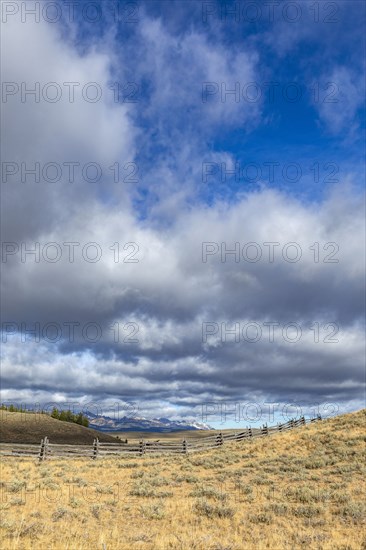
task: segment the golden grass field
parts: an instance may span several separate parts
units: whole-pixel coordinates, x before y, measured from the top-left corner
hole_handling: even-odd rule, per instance
[[[189,439],[198,439],[206,436],[218,434],[220,430],[178,430],[180,431],[165,432],[124,431],[104,432],[105,435],[113,436],[114,438],[118,438],[122,440],[128,439],[129,442],[136,442],[142,439],[147,440],[181,441],[186,438]],[[233,432],[233,430],[227,430],[223,429],[222,432],[228,431],[229,432]]]
[[[299,549],[350,550],[366,549],[365,528],[365,410],[337,417],[291,431],[252,441],[227,443],[221,448],[191,455],[130,457],[93,460],[87,459],[54,459],[39,464],[33,459],[3,458],[1,465],[1,525],[2,549],[134,550],[170,550]]]

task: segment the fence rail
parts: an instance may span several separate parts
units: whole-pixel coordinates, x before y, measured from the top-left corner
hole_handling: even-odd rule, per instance
[[[57,444],[51,443],[47,437],[41,440],[40,445],[15,443],[0,443],[0,456],[34,456],[40,461],[58,457],[68,458],[87,457],[95,460],[100,457],[127,456],[138,456],[157,453],[166,453],[185,454],[193,452],[198,452],[220,447],[227,442],[237,442],[255,439],[259,437],[266,437],[275,433],[279,433],[322,420],[320,414],[318,416],[307,420],[303,417],[270,427],[265,425],[260,428],[250,428],[228,432],[221,432],[200,438],[187,438],[180,441],[151,441],[142,439],[135,443],[104,443],[95,438],[92,446],[84,445]]]

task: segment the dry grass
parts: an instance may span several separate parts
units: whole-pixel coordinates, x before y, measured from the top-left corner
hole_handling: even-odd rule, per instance
[[[184,439],[199,439],[202,437],[213,435],[217,435],[218,431],[216,430],[178,430],[180,431],[166,432],[121,431],[103,432],[106,434],[123,440],[128,439],[129,442],[136,442],[142,439],[147,440],[155,440],[180,442]],[[233,432],[232,428],[227,430],[223,429],[222,432]]]
[[[193,455],[106,459],[95,461],[84,459],[55,459],[38,465],[34,460],[9,458],[2,461],[1,533],[3,549],[28,549],[113,550],[117,549],[176,550],[296,549],[353,550],[366,549],[364,484],[365,410],[307,426],[297,430],[250,442],[230,443],[219,449]]]
[[[0,441],[4,443],[19,443],[40,444],[41,439],[47,436],[51,443],[92,445],[94,438],[98,437],[100,441],[107,442],[119,442],[113,437],[92,429],[73,423],[61,421],[53,418],[46,414],[28,412],[24,413],[0,410]]]

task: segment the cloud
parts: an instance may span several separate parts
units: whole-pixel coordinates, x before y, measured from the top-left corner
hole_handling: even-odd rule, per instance
[[[223,143],[218,152],[212,142],[226,132],[240,128],[247,135],[262,123],[262,104],[220,100],[220,91],[202,103],[202,82],[233,83],[259,80],[263,67],[253,41],[228,48],[221,34],[216,42],[194,25],[174,33],[164,19],[143,14],[131,44],[119,42],[112,32],[106,47],[96,41],[82,52],[54,26],[8,23],[3,39],[10,58],[2,68],[7,82],[98,82],[104,92],[100,101],[91,103],[80,97],[75,103],[21,102],[18,95],[9,97],[4,109],[3,129],[10,135],[2,156],[7,162],[34,163],[96,162],[103,167],[103,178],[94,184],[79,178],[70,184],[64,172],[59,182],[19,182],[19,173],[13,181],[3,182],[3,205],[7,208],[3,236],[8,254],[3,265],[3,336],[3,398],[33,401],[97,400],[108,407],[113,400],[134,401],[152,416],[189,415],[209,400],[302,400],[309,403],[333,400],[348,406],[360,398],[359,385],[362,378],[362,357],[364,244],[362,240],[364,221],[363,197],[346,178],[321,201],[302,202],[295,194],[259,186],[256,191],[239,190],[226,197],[214,188],[209,202],[202,180],[202,160],[232,164],[237,156]],[[340,67],[329,75],[342,81],[349,93],[343,113],[335,115],[329,106],[320,106],[320,118],[337,134],[353,122],[359,103],[359,87],[352,71]],[[108,87],[112,78],[130,79],[129,74],[142,85],[139,104],[115,103]],[[140,180],[134,186],[114,183],[110,165],[137,162]],[[253,340],[253,322],[263,332],[257,342]],[[268,326],[276,322],[276,338],[271,342]],[[301,339],[294,341],[293,326],[301,327]],[[208,322],[213,336],[203,338]],[[232,330],[239,331],[239,342],[233,340]]]
[[[324,98],[318,101],[316,105],[319,111],[320,120],[323,122],[329,132],[333,134],[341,134],[352,137],[359,128],[360,123],[359,110],[364,103],[365,91],[364,83],[361,74],[354,71],[343,66],[339,66],[334,68],[331,74],[322,80],[327,83],[326,87],[327,93]]]
[[[362,327],[363,243],[351,238],[362,228],[362,206],[355,197],[346,199],[339,190],[320,207],[305,206],[278,193],[265,190],[232,206],[218,205],[209,209],[195,208],[190,215],[177,216],[176,223],[166,232],[139,227],[136,220],[122,220],[101,209],[95,217],[89,211],[89,220],[95,235],[70,225],[66,234],[82,243],[103,233],[102,249],[106,251],[115,234],[132,236],[143,252],[137,264],[114,263],[111,255],[92,265],[80,258],[71,265],[66,259],[57,265],[45,262],[20,262],[20,255],[14,256],[5,273],[4,284],[7,290],[4,305],[7,320],[33,328],[37,321],[40,325],[41,342],[35,346],[31,333],[22,344],[18,333],[5,346],[4,379],[5,387],[29,389],[41,387],[51,395],[55,391],[71,395],[78,393],[138,400],[143,407],[153,396],[178,407],[182,397],[194,396],[197,407],[209,393],[211,399],[249,395],[259,387],[267,399],[284,399],[289,393],[297,399],[347,400],[355,393],[362,376]],[[230,251],[238,241],[241,252],[246,243],[256,242],[264,257],[255,263],[228,254],[222,263],[219,251],[202,262],[202,242],[221,243]],[[296,242],[303,255],[297,263],[286,262],[282,255],[283,245]],[[56,344],[50,344],[54,332],[41,335],[49,322],[58,323],[63,335]],[[289,341],[284,338],[283,329],[289,323],[295,323],[301,330],[300,340],[294,344],[290,326]],[[247,323],[259,325],[262,334],[259,342],[251,342],[256,332],[242,332]],[[323,244],[330,242],[337,243],[336,264],[323,262],[336,249],[323,250]],[[95,343],[93,330],[85,335],[81,330],[89,323],[97,324],[102,332]],[[265,242],[279,242],[273,264],[269,260]],[[203,341],[203,330],[208,322],[217,329],[215,337]],[[268,322],[276,323],[276,339],[269,342]],[[78,322],[73,343],[65,327]],[[240,342],[235,342],[229,331],[239,324]],[[60,243],[65,235],[64,228],[48,239]],[[309,248],[319,241],[320,262],[315,262],[314,251]],[[319,323],[320,341],[315,343],[315,323]],[[112,326],[119,328],[119,342],[115,341],[116,333]],[[325,340],[335,332],[336,342]],[[138,341],[130,344],[131,333]],[[108,227],[102,227],[108,214]]]
[[[235,83],[242,82],[248,83],[255,81],[258,58],[255,52],[241,49],[234,50],[226,49],[220,44],[210,43],[205,35],[194,31],[186,33],[182,36],[172,36],[163,28],[160,20],[143,20],[140,30],[141,36],[147,54],[139,68],[149,80],[152,91],[151,105],[154,110],[152,114],[163,120],[169,114],[180,112],[180,116],[184,114],[193,123],[193,118],[198,116],[203,127],[220,124],[229,125],[246,125],[259,115],[259,104],[241,101],[241,95],[230,93],[235,87]],[[217,87],[207,89],[204,83],[215,83]]]
[[[15,176],[10,174],[2,179],[3,204],[8,209],[4,214],[3,238],[8,234],[17,239],[35,237],[46,227],[57,226],[65,217],[65,213],[71,208],[75,214],[83,202],[92,203],[96,198],[100,198],[101,186],[113,182],[113,173],[109,167],[117,162],[123,167],[126,162],[133,162],[135,154],[134,138],[136,133],[129,115],[130,105],[113,102],[113,93],[108,87],[110,79],[110,57],[91,49],[81,56],[70,43],[62,40],[58,29],[43,22],[37,23],[29,21],[25,24],[11,18],[3,28],[3,50],[2,75],[8,94],[2,106],[2,130],[7,137],[2,146],[3,163],[15,163]],[[108,198],[108,186],[121,203],[126,203],[127,197],[122,184],[106,186],[104,193]],[[84,174],[82,169],[92,162],[100,167],[101,177],[97,184],[89,181],[95,177],[94,167]],[[39,166],[39,182],[34,181],[37,176],[25,172],[35,170],[37,162]],[[66,163],[79,163],[72,170]],[[36,90],[36,95],[27,94],[26,90]],[[56,169],[51,166],[47,172],[48,163],[56,165]],[[94,101],[100,91],[100,100]],[[24,174],[24,183],[20,180]],[[58,94],[59,100],[54,102]]]

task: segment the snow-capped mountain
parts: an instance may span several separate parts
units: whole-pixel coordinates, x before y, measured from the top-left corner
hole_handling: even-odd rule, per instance
[[[166,418],[150,419],[142,417],[132,417],[125,416],[117,419],[102,415],[96,415],[88,411],[85,415],[89,421],[89,427],[102,431],[121,431],[125,432],[130,431],[161,432],[168,432],[182,430],[209,430],[213,428],[206,424],[192,420],[182,421],[174,420],[170,420]]]

